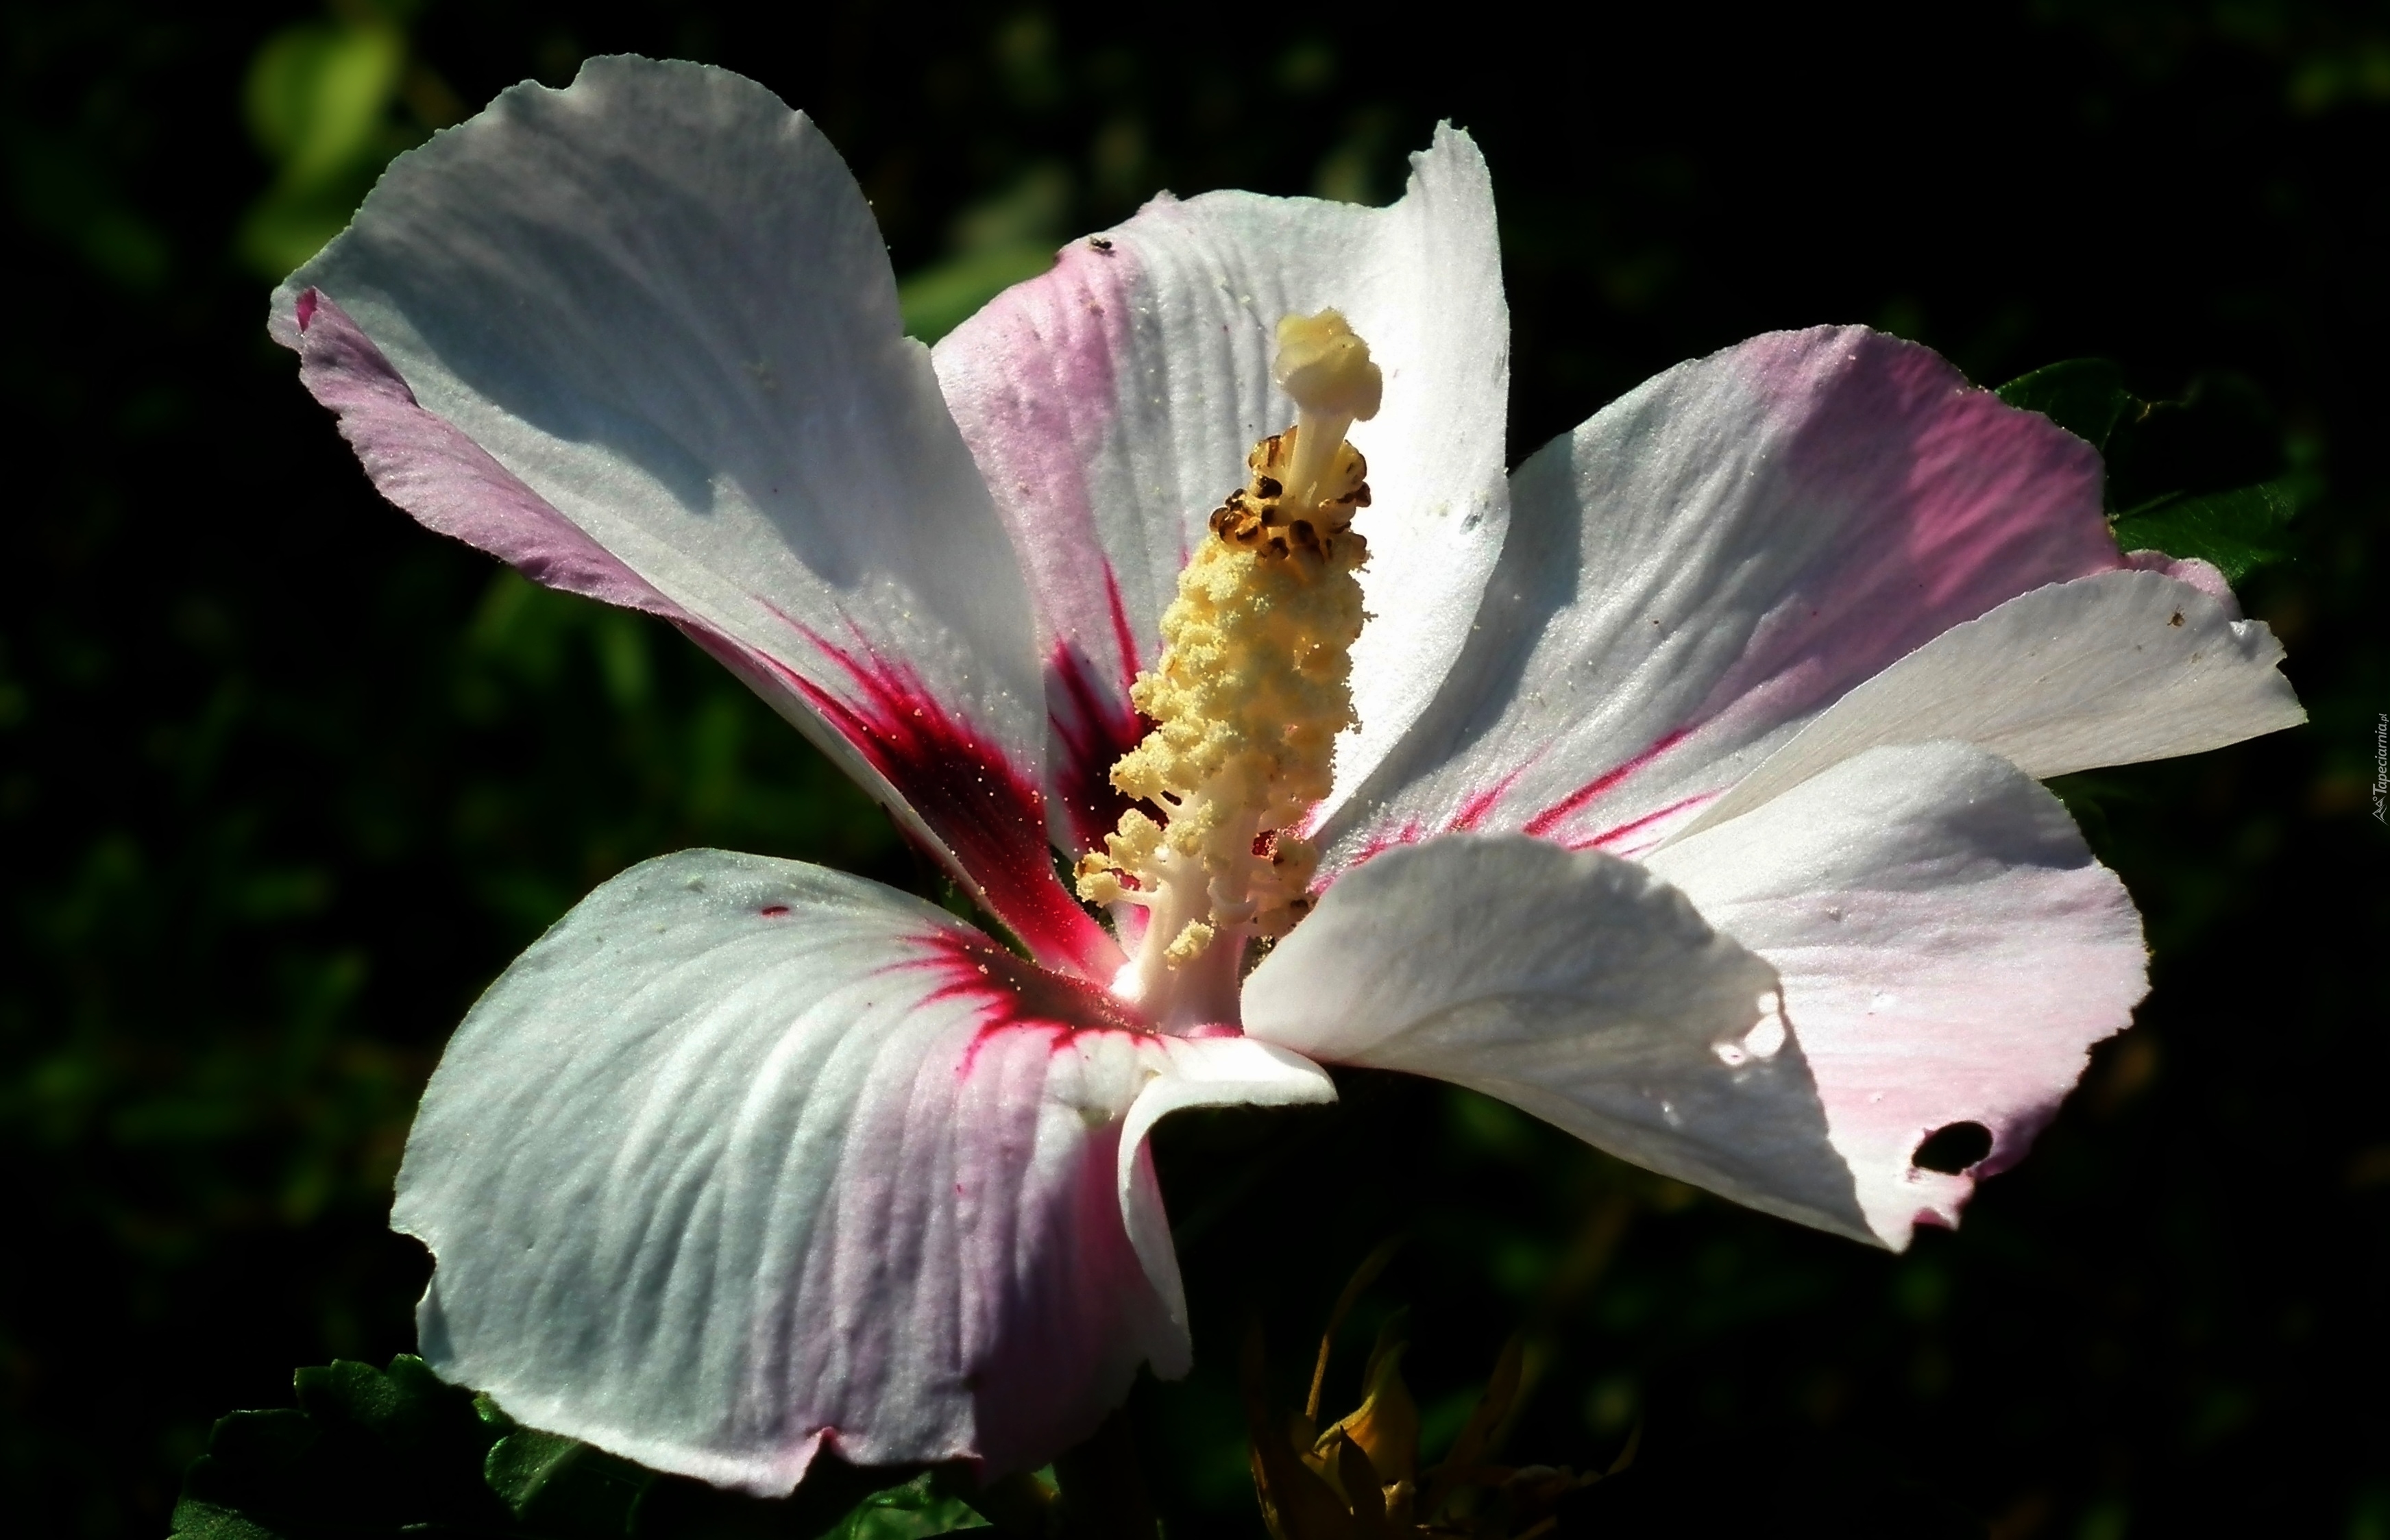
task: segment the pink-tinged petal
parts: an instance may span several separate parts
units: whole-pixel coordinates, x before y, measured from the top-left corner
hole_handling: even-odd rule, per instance
[[[2237,620],[2241,614],[2236,597],[2221,571],[2204,559],[2193,558],[2176,558],[2160,551],[2144,549],[2126,553],[2125,562],[2130,569],[2157,572],[2195,587],[2225,608],[2230,618]]]
[[[1860,1238],[1870,1233],[1833,1144],[1800,1039],[1785,1030],[1774,968],[1712,927],[1677,891],[1631,862],[1512,835],[1445,837],[1386,853],[1342,879],[1246,981],[1242,1007],[1248,1034],[1317,1059],[1431,1074],[1500,1097],[1618,1155],[1783,1217]]]
[[[1766,335],[1653,379],[1529,459],[1512,478],[1510,533],[1470,646],[1428,716],[1327,830],[1331,871],[1395,839],[1440,832],[1471,809],[1480,829],[1529,829],[1563,843],[1631,854],[1652,848],[1845,692],[1939,634],[2030,589],[2122,565],[2100,507],[2101,465],[2094,451],[2038,415],[2009,408],[1925,349],[1859,327]]]
[[[1886,1247],[1904,1248],[1916,1224],[1954,1225],[1977,1179],[2017,1161],[2081,1073],[2091,1044],[2127,1026],[2146,988],[2146,955],[2137,914],[2121,882],[2094,861],[2061,803],[2018,769],[1979,748],[1945,743],[1875,749],[1842,763],[1748,814],[1659,852],[1651,866],[1691,898],[1706,919],[1772,963],[1782,980],[1784,1007],[1806,1052],[1835,1148],[1848,1165],[1870,1231]],[[1989,1154],[1965,1173],[1945,1174],[1915,1165],[1918,1147],[1936,1130],[1971,1122],[1990,1134]]]
[[[1157,200],[1125,225],[1064,250],[1052,272],[1011,289],[938,344],[934,360],[950,406],[1020,546],[1040,612],[1061,801],[1071,817],[1056,838],[1084,848],[1112,828],[1119,810],[1106,780],[1112,760],[1137,738],[1126,687],[1159,653],[1159,619],[1210,512],[1245,481],[1252,444],[1292,422],[1292,406],[1270,381],[1275,324],[1284,314],[1341,308],[1386,371],[1383,410],[1351,434],[1368,458],[1374,502],[1360,522],[1374,553],[1362,579],[1369,610],[1386,618],[1356,649],[1355,690],[1362,728],[1339,747],[1339,778],[1364,774],[1420,713],[1462,644],[1502,540],[1509,338],[1490,186],[1482,158],[1467,135],[1446,126],[1415,162],[1407,196],[1387,210],[1227,192]]]
[[[700,637],[857,776],[1043,958],[1107,978],[1118,953],[1054,880],[1044,844],[1044,712],[1029,598],[1009,540],[940,395],[925,350],[902,337],[884,248],[852,175],[811,124],[751,81],[697,65],[597,59],[563,92],[526,83],[392,164],[347,231],[276,291],[270,329],[302,354],[302,379],[335,411],[379,487],[426,523],[492,551],[544,582],[667,615]],[[961,768],[987,777],[961,825],[937,807],[955,765],[914,753],[923,733],[888,731],[888,680],[938,746],[969,745]]]
[[[1945,633],[1842,698],[1686,827],[1686,834],[1734,818],[1834,764],[1878,745],[1953,739],[1990,750],[2037,779],[2090,768],[2199,752],[2297,725],[2306,715],[2280,668],[2283,650],[2262,622],[2246,621],[2197,586],[2153,571],[2122,571],[2038,588]]]
[[[317,402],[334,413],[341,431],[379,491],[428,528],[486,550],[542,584],[662,617],[687,628],[700,623],[528,486],[455,425],[423,408],[394,367],[340,305],[311,289],[297,295],[290,344],[300,355],[302,382]]]
[[[652,1466],[764,1494],[787,1493],[821,1449],[862,1464],[973,1459],[994,1472],[1034,1466],[1093,1430],[1147,1360],[1169,1374],[1188,1364],[1183,1305],[1144,1142],[1148,1104],[1330,1098],[1333,1089],[1318,1071],[1232,1036],[1189,1042],[1155,1035],[1099,990],[1029,964],[932,907],[866,882],[793,862],[689,851],[637,866],[596,891],[508,970],[459,1028],[428,1089],[402,1167],[392,1224],[431,1248],[437,1266],[418,1315],[425,1354],[442,1376],[488,1391],[515,1417]]]

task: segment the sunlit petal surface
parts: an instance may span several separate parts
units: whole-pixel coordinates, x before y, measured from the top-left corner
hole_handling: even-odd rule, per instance
[[[690,630],[892,807],[1042,956],[1106,978],[1118,958],[1051,877],[1044,839],[1042,689],[1028,599],[1006,535],[941,398],[925,350],[900,336],[893,277],[872,217],[844,164],[812,124],[752,81],[705,67],[616,58],[591,61],[572,88],[513,87],[470,122],[395,162],[345,234],[276,290],[272,322],[385,493],[431,526],[493,551],[543,581],[661,612]]]
[[[1869,1234],[1802,1054],[1777,1012],[1777,974],[1767,962],[1712,928],[1681,893],[1633,863],[1516,836],[1451,836],[1385,853],[1344,878],[1247,981],[1244,1013],[1251,1034],[1328,1060],[1431,1074],[1505,1099],[1617,1154],[1772,1213],[1850,1236]]]
[[[2127,1026],[2146,988],[2146,956],[2138,915],[2121,881],[2094,861],[2064,807],[2022,771],[1978,748],[1946,743],[1869,750],[1754,810],[1657,853],[1649,866],[1690,897],[1706,919],[1767,959],[1780,976],[1784,1007],[1807,1059],[1835,1149],[1848,1167],[1870,1230],[1886,1246],[1902,1247],[1917,1223],[1953,1224],[1975,1180],[2017,1161],[2082,1072],[2090,1044]],[[1912,1157],[1928,1134],[1960,1122],[1979,1124],[1991,1136],[1988,1154],[1966,1173],[1920,1169]]]
[[[1843,694],[1941,632],[2026,590],[2122,565],[2101,513],[2097,454],[2042,417],[2007,407],[1929,351],[1864,328],[1821,328],[1761,337],[1655,377],[1532,457],[1513,478],[1510,534],[1470,647],[1416,733],[1333,821],[1330,868],[1441,830],[1513,830],[1628,855],[1651,848]]]
[[[1101,993],[1022,961],[939,910],[870,883],[795,863],[701,850],[649,861],[598,889],[510,968],[466,1019],[427,1091],[400,1177],[393,1224],[430,1247],[438,1268],[419,1312],[423,1352],[442,1376],[489,1392],[514,1416],[653,1466],[763,1493],[789,1491],[822,1448],[860,1463],[974,1457],[995,1471],[1038,1463],[1092,1431],[1144,1361],[1175,1374],[1188,1366],[1183,1302],[1143,1136],[1157,1117],[1184,1105],[1331,1099],[1327,1076],[1290,1056],[1235,1036],[1165,1040],[1143,1030]]]
[[[2035,776],[2214,748],[2302,720],[2266,627],[2242,619],[2214,567],[2115,548],[2090,446],[1973,387],[1927,350],[1856,327],[1761,337],[1651,379],[1504,478],[1509,329],[1487,169],[1468,135],[1443,127],[1390,209],[1225,193],[1157,200],[1004,295],[930,353],[903,338],[881,236],[848,170],[810,122],[754,83],[700,66],[597,59],[567,91],[525,84],[393,165],[347,232],[276,291],[272,325],[383,493],[416,517],[555,586],[663,616],[738,673],[879,797],[1028,947],[1030,963],[937,909],[859,880],[767,858],[693,851],[633,868],[588,897],[493,985],[450,1045],[411,1136],[392,1221],[436,1253],[419,1320],[426,1356],[525,1420],[662,1469],[767,1494],[790,1491],[816,1457],[1032,1467],[1088,1434],[1138,1371],[1188,1368],[1188,1308],[1146,1137],[1182,1108],[1332,1100],[1319,1059],[1430,1074],[1501,1097],[1607,1149],[1772,1213],[1898,1249],[1919,1223],[1953,1224],[1976,1178],[2015,1160],[2144,990],[2145,956],[2132,904]],[[1236,991],[1234,946],[1197,1009],[1166,1015],[1106,933],[1056,880],[1047,841],[1085,851],[1119,824],[1110,768],[1140,736],[1129,683],[1159,661],[1161,613],[1253,444],[1295,415],[1270,375],[1280,318],[1334,309],[1382,371],[1382,410],[1352,429],[1371,485],[1353,704],[1324,802],[1229,840],[1230,864],[1278,860],[1305,829],[1327,844],[1317,905]],[[1919,1164],[1920,1146],[1952,1124],[1979,1124],[1988,1151],[1957,1173]]]
[[[2127,570],[2037,589],[1948,631],[1844,697],[1688,826],[1696,830],[1757,806],[1844,759],[1875,745],[1951,739],[1990,749],[2035,777],[2203,751],[2300,724],[2306,715],[2279,668],[2283,651],[2268,628],[2191,584],[2152,571]]]
[[[1510,341],[1490,182],[1469,136],[1446,126],[1415,160],[1407,195],[1386,210],[1229,191],[1155,201],[1127,224],[1064,249],[1053,273],[1013,289],[939,344],[935,363],[950,405],[1022,551],[1040,610],[1059,782],[1072,817],[1058,837],[1085,849],[1115,826],[1119,810],[1104,774],[1137,736],[1127,683],[1158,657],[1160,617],[1210,512],[1244,481],[1250,447],[1292,422],[1293,407],[1269,377],[1279,318],[1336,307],[1365,339],[1385,373],[1382,410],[1350,434],[1368,459],[1374,501],[1361,521],[1373,553],[1362,580],[1370,610],[1381,618],[1355,648],[1359,733],[1339,745],[1340,785],[1378,763],[1425,706],[1465,638],[1502,539]]]

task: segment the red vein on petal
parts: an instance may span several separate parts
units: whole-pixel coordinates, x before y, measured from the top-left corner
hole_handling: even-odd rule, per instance
[[[1610,851],[1624,843],[1631,837],[1655,825],[1690,812],[1716,799],[1723,792],[1711,790],[1687,797],[1651,813],[1602,831],[1585,841],[1568,842],[1568,848],[1574,850],[1592,848]],[[1647,842],[1637,849],[1648,848]]]
[[[1524,764],[1507,774],[1493,785],[1469,796],[1445,826],[1446,832],[1471,832],[1475,830],[1484,819],[1510,790],[1529,766]]]
[[[1474,832],[1541,753],[1505,774],[1497,782],[1468,796],[1452,815],[1432,829],[1416,818],[1372,834],[1354,859],[1338,867],[1333,876],[1349,871],[1390,849],[1417,842],[1440,833]],[[1314,885],[1315,893],[1326,886],[1325,882]]]
[[[1523,827],[1524,833],[1538,838],[1550,837],[1554,829],[1587,805],[1641,769],[1687,737],[1690,729],[1679,728],[1664,735],[1642,751],[1528,819]]]
[[[760,655],[888,780],[941,841],[991,911],[1039,958],[1096,978],[1117,967],[1117,946],[1056,880],[1049,853],[1043,793],[1009,762],[1001,749],[944,707],[908,666],[887,661],[860,642],[857,656],[792,620],[788,622],[850,678],[860,699],[850,700],[819,687],[777,659]]]
[[[1108,558],[1103,562],[1108,608],[1120,662],[1122,695],[1127,697],[1142,666],[1140,653],[1134,629],[1128,617],[1115,570]]]
[[[957,1078],[966,1078],[974,1071],[983,1049],[1002,1035],[1024,1032],[1047,1033],[1049,1053],[1063,1051],[1088,1035],[1159,1036],[1127,1004],[1096,986],[1026,961],[988,941],[944,932],[921,938],[930,955],[897,966],[898,970],[931,970],[940,981],[922,1003],[960,999],[972,1004],[982,1022],[957,1066]]]

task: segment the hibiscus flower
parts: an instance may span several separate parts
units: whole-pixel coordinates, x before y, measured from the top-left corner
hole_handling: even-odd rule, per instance
[[[1155,201],[927,350],[903,337],[886,251],[853,177],[816,128],[753,83],[707,67],[594,60],[568,90],[522,85],[393,165],[347,231],[276,291],[271,327],[391,501],[551,585],[662,616],[723,661],[865,786],[1018,942],[1019,951],[905,893],[785,859],[693,850],[636,866],[589,895],[494,983],[450,1043],[411,1133],[392,1218],[437,1259],[418,1318],[426,1358],[519,1418],[663,1469],[779,1494],[826,1448],[858,1463],[973,1458],[991,1473],[1033,1466],[1091,1431],[1137,1372],[1188,1367],[1185,1303],[1146,1138],[1181,1108],[1331,1100],[1330,1062],[1410,1070],[1495,1095],[1628,1159],[1789,1219],[1896,1249],[1918,1223],[1952,1224],[1975,1179],[2013,1161],[2146,988],[2138,916],[2037,776],[2210,748],[2300,721],[2273,642],[2208,569],[2115,548],[2090,447],[1976,389],[1928,351],[1857,327],[1772,334],[1667,371],[1504,474],[1508,328],[1487,172],[1467,135],[1443,128],[1386,210],[1228,193]],[[1915,1163],[1921,1139],[1979,1123],[1989,1150],[1956,1174]]]

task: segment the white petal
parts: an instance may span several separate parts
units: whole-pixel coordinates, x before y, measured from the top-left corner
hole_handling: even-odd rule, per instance
[[[522,956],[473,1008],[428,1087],[400,1175],[392,1225],[430,1245],[438,1264],[419,1314],[424,1354],[442,1376],[488,1391],[517,1418],[658,1468],[763,1493],[786,1493],[824,1446],[858,1464],[980,1458],[994,1471],[1033,1467],[1089,1432],[1149,1358],[1165,1374],[1187,1366],[1184,1311],[1142,1135],[1164,1106],[1332,1097],[1319,1071],[1235,1038],[1183,1042],[1145,1032],[1101,992],[1035,968],[932,907],[856,879],[763,857],[690,851],[644,864],[600,888]]]
[[[1337,1097],[1332,1080],[1312,1061],[1283,1048],[1240,1034],[1190,1038],[1164,1037],[1157,1045],[1168,1055],[1168,1072],[1148,1082],[1127,1112],[1120,1137],[1119,1196],[1130,1239],[1170,1317],[1179,1329],[1182,1351],[1176,1358],[1157,1351],[1151,1361],[1155,1373],[1168,1379],[1182,1375],[1191,1365],[1183,1349],[1188,1320],[1183,1285],[1146,1141],[1163,1117],[1186,1110],[1245,1105],[1281,1106],[1333,1102]]]
[[[1686,833],[1730,819],[1870,746],[1946,739],[1973,743],[2005,758],[2034,777],[2199,752],[2299,724],[2306,715],[2280,668],[2283,649],[2262,622],[2238,620],[2233,610],[2196,586],[2148,570],[2100,574],[2035,590],[1942,635],[1842,698],[1686,828]]]
[[[1857,1238],[1869,1233],[1833,1146],[1799,1044],[1782,1030],[1774,969],[1735,942],[1715,932],[1684,896],[1640,867],[1597,852],[1573,853],[1522,836],[1450,836],[1381,854],[1330,887],[1315,912],[1270,954],[1246,982],[1242,1007],[1248,1034],[1324,1060],[1404,1070],[1452,1081],[1511,1102],[1612,1152],[1784,1217]]]
[[[885,250],[852,175],[813,125],[753,83],[712,68],[621,58],[592,60],[568,90],[517,85],[471,121],[394,161],[345,233],[276,290],[272,321],[387,494],[430,525],[500,555],[543,581],[657,610],[688,628],[877,793],[1040,952],[1100,975],[1117,961],[1053,881],[1043,841],[1043,705],[1027,593],[1007,536],[940,395],[926,352],[902,336]],[[956,794],[959,756],[983,790]]]
[[[1356,648],[1355,688],[1362,728],[1339,745],[1339,785],[1358,779],[1422,710],[1462,644],[1502,539],[1509,336],[1491,192],[1483,159],[1466,135],[1445,126],[1415,165],[1407,196],[1386,210],[1233,192],[1157,200],[1125,225],[1064,250],[1055,271],[1011,289],[938,345],[935,362],[951,407],[1022,549],[1040,609],[1057,743],[1057,782],[1082,845],[1111,829],[1119,814],[1105,775],[1137,733],[1127,684],[1158,658],[1160,617],[1209,514],[1248,478],[1244,457],[1257,440],[1291,423],[1294,409],[1270,379],[1276,322],[1286,314],[1342,309],[1386,373],[1382,412],[1351,434],[1368,459],[1374,503],[1358,522],[1373,551],[1362,581],[1369,610],[1381,618]]]
[[[1980,749],[1947,743],[1871,750],[1838,764],[1743,815],[1658,852],[1650,865],[1690,897],[1709,921],[1772,963],[1782,980],[1784,1007],[1805,1046],[1835,1146],[1850,1168],[1870,1230],[1887,1247],[1904,1247],[1916,1223],[1953,1225],[1976,1179],[2016,1161],[2080,1074],[2090,1045],[2127,1025],[2145,986],[2146,955],[2135,909],[2120,881],[2094,861],[2062,805],[2021,771]],[[1990,1154],[1967,1172],[1952,1174],[1915,1167],[1911,1157],[1931,1132],[1970,1121],[1990,1132]]]
[[[1471,644],[1432,711],[1329,831],[1330,871],[1382,846],[1448,829],[1514,829],[1629,855],[1651,847],[1844,693],[1943,631],[2032,588],[2122,565],[2100,507],[2101,467],[2095,452],[2040,416],[2009,408],[1926,350],[1860,327],[1767,335],[1657,377],[1531,458],[1513,478],[1510,536]]]

